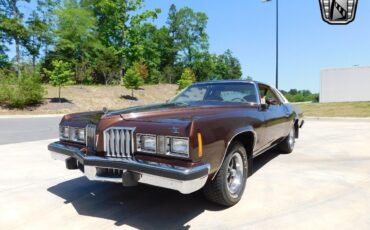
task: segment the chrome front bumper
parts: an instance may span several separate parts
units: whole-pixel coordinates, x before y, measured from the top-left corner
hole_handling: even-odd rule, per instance
[[[196,191],[202,188],[207,181],[210,168],[210,164],[203,164],[192,168],[188,168],[153,162],[148,161],[120,158],[121,159],[92,156],[87,156],[81,152],[79,148],[63,144],[59,142],[49,144],[48,148],[53,159],[66,161],[72,158],[75,159],[78,165],[82,166],[84,174],[89,180],[96,181],[121,183],[123,182],[123,178],[99,175],[98,171],[101,169],[107,169],[120,170],[124,172],[132,172],[138,175],[137,182],[175,190],[176,190],[184,194],[188,194]]]

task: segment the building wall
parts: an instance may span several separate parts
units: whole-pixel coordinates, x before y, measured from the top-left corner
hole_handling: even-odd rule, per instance
[[[354,67],[352,68],[326,69],[321,71],[320,101],[321,102],[340,102],[363,101],[370,101],[370,67]]]

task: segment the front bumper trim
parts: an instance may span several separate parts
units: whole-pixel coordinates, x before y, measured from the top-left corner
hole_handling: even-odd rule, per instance
[[[210,168],[210,164],[203,164],[192,168],[188,168],[153,162],[121,158],[109,158],[93,156],[87,156],[82,153],[79,148],[71,146],[65,145],[59,142],[49,144],[48,148],[53,159],[66,161],[68,159],[73,158],[77,160],[79,165],[80,164],[84,166],[84,174],[89,180],[107,182],[122,183],[122,178],[116,177],[99,176],[97,172],[98,168],[116,169],[126,171],[134,172],[140,174],[138,182],[155,186],[176,190],[184,194],[188,194],[196,191],[202,188],[207,181]]]

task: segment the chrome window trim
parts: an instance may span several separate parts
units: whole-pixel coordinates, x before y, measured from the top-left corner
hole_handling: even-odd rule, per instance
[[[256,93],[257,103],[255,104],[260,105],[261,105],[261,96],[259,88],[257,83],[254,82],[253,84],[255,87]]]

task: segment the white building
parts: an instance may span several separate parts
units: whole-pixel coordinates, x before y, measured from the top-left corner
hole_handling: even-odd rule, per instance
[[[340,102],[363,101],[370,101],[370,67],[350,67],[352,68],[347,68],[325,69],[321,71],[320,102]]]

